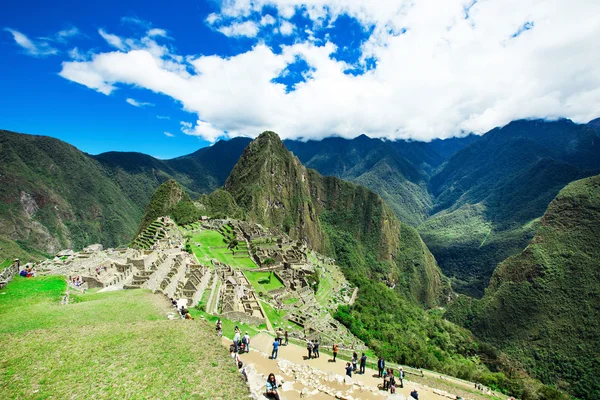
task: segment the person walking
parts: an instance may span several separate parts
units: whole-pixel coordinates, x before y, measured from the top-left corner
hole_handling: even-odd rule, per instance
[[[277,359],[278,353],[279,342],[276,338],[273,343],[273,348],[271,356],[271,359]]]
[[[402,367],[399,367],[399,376],[398,374],[399,380],[399,387],[402,388],[403,388],[403,386],[404,372]]]
[[[233,341],[235,346],[235,351],[237,354],[239,350],[240,340],[240,334],[239,330],[236,330],[235,333]]]
[[[353,372],[356,372],[357,368],[358,356],[356,352],[353,352],[353,355],[351,360],[353,368]]]
[[[360,360],[360,374],[365,374],[366,365],[367,357],[364,352],[363,354],[362,352],[362,356]]]
[[[277,389],[279,386],[276,381],[274,373],[270,373],[267,380],[266,387],[266,394],[268,398],[271,398],[276,400],[280,400],[279,393],[278,395]]]
[[[285,340],[285,346],[287,346],[289,342],[288,333],[288,332],[286,329],[284,334]]]
[[[333,355],[333,362],[336,362],[336,358],[338,353],[338,346],[335,342],[332,347]]]
[[[390,370],[388,369],[386,369],[383,380],[383,387],[386,392],[389,388],[390,382]]]
[[[383,374],[385,367],[385,362],[381,356],[380,356],[378,360],[377,365],[379,373],[379,377],[380,379],[383,375]]]
[[[245,334],[242,338],[242,342],[244,345],[244,350],[247,354],[249,352],[250,344],[250,338],[248,332],[245,332]]]
[[[319,348],[319,344],[318,340],[315,340],[314,344],[313,351],[314,358],[318,358],[320,357]]]

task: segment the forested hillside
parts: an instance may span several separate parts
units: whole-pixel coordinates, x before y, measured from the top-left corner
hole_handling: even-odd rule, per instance
[[[483,299],[475,300],[464,297],[451,306],[446,317],[470,329],[480,338],[499,347],[520,360],[528,371],[546,383],[556,385],[577,397],[591,399],[600,398],[600,386],[597,377],[600,372],[600,264],[600,176],[593,176],[570,184],[552,201],[542,219],[535,236],[521,254],[510,257],[500,264],[493,276]]]
[[[0,131],[0,229],[0,259],[16,257],[26,259],[38,259],[65,248],[80,249],[89,244],[99,242],[107,246],[116,246],[128,244],[136,233],[145,208],[155,190],[163,183],[175,178],[194,199],[202,193],[208,193],[222,185],[247,143],[248,139],[235,139],[228,142],[221,142],[184,157],[171,160],[159,160],[145,154],[135,153],[112,152],[91,156],[62,141],[48,137],[21,134],[5,131]]]

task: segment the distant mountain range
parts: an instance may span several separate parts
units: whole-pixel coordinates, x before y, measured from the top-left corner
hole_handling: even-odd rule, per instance
[[[574,180],[593,175],[600,171],[599,119],[582,126],[567,120],[551,121],[531,120],[514,122],[483,135],[432,141],[428,143],[411,141],[386,141],[360,136],[354,139],[330,138],[319,141],[284,141],[285,145],[305,165],[326,176],[331,175],[368,187],[381,196],[401,221],[416,228],[436,258],[443,272],[452,279],[456,291],[480,297],[497,264],[505,258],[522,250],[534,234],[538,221],[548,204],[565,185]],[[110,152],[91,157],[56,139],[0,131],[0,182],[4,188],[0,197],[0,248],[0,257],[16,253],[39,258],[39,252],[50,253],[65,247],[79,248],[96,240],[114,246],[129,243],[137,230],[137,224],[154,190],[163,182],[175,178],[193,199],[222,186],[251,139],[239,138],[218,142],[189,155],[162,161],[141,153]]]

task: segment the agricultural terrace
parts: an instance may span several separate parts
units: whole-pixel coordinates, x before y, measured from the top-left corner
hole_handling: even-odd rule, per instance
[[[253,260],[251,259],[245,242],[240,241],[235,249],[235,253],[228,249],[225,241],[225,237],[220,232],[212,230],[201,230],[192,232],[188,240],[192,251],[200,263],[210,265],[210,260],[215,259],[220,262],[230,265],[235,268],[250,269],[257,267]]]
[[[69,304],[62,306],[61,301],[67,288],[64,277],[55,276],[28,278],[17,277],[0,292],[0,377],[3,398],[94,398],[103,399],[126,398],[216,398],[215,393],[226,399],[247,399],[249,391],[215,333],[212,323],[202,320],[167,320],[167,313],[174,311],[165,298],[140,289],[100,293],[70,294]]]
[[[266,293],[266,292],[284,287],[284,285],[277,277],[274,273],[270,272],[261,272],[245,271],[244,273],[247,278],[257,292],[258,293]]]

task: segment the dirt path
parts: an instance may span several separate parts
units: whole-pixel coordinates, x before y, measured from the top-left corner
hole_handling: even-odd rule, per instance
[[[418,391],[420,400],[446,400],[451,397],[434,393],[433,389],[405,379],[403,388],[397,388],[396,393],[400,396],[392,396],[387,392],[377,389],[378,385],[382,384],[382,379],[378,378],[375,370],[367,368],[365,375],[355,374],[353,378],[353,384],[347,384],[343,382],[346,362],[341,360],[334,363],[328,355],[323,355],[317,359],[307,359],[307,353],[306,349],[294,344],[280,347],[277,360],[269,359],[272,349],[273,338],[266,334],[262,333],[251,339],[251,353],[239,355],[245,365],[252,365],[251,369],[256,372],[258,379],[263,379],[255,385],[264,385],[267,375],[272,372],[282,377],[288,384],[290,390],[282,390],[281,393],[286,400],[299,399],[302,390],[309,393],[305,398],[316,399],[330,399],[338,394],[343,398],[363,399],[367,400],[387,398],[396,399],[409,398],[410,391],[414,388]],[[227,346],[231,343],[229,339],[223,338],[223,344]],[[264,393],[264,387],[254,393]]]

